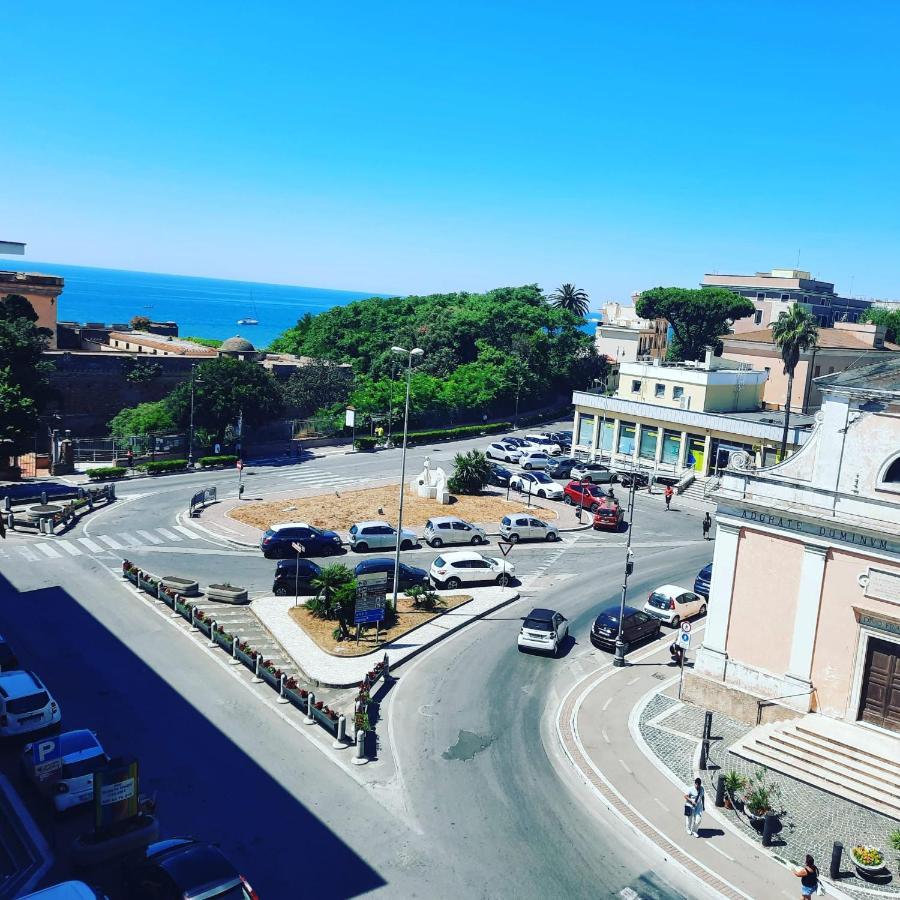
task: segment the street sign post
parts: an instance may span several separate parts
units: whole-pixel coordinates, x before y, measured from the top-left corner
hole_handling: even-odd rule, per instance
[[[292,542],[291,546],[297,554],[297,558],[295,568],[295,608],[298,604],[299,590],[299,557],[305,553],[305,546],[299,542]]]
[[[682,622],[681,627],[676,640],[677,646],[682,652],[678,694],[678,698],[681,698],[683,680],[684,668],[687,658],[687,652],[691,646],[691,622]]]
[[[385,616],[387,585],[387,573],[372,573],[357,576],[357,594],[355,608],[354,623],[357,627],[357,646],[359,642],[360,625],[376,623],[376,645],[378,642],[381,622]]]
[[[513,543],[509,542],[499,542],[499,540],[497,545],[504,557],[506,557],[514,545]]]
[[[32,748],[32,758],[34,763],[36,776],[41,784],[57,780],[62,767],[62,759],[61,746],[59,740],[55,738],[49,738],[33,743]]]

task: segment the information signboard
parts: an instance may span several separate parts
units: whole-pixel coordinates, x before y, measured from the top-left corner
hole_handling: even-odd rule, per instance
[[[107,829],[114,825],[137,815],[138,809],[138,762],[134,759],[114,760],[109,766],[96,772],[93,779],[93,791],[95,822],[95,827],[99,830]]]

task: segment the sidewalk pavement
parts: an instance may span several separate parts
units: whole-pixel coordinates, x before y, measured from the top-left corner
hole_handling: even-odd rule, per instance
[[[683,813],[683,798],[688,786],[645,754],[635,720],[645,705],[644,700],[662,690],[662,682],[672,683],[674,670],[669,665],[668,640],[631,653],[628,666],[617,669],[608,664],[577,682],[562,701],[556,727],[567,756],[592,787],[599,799],[636,831],[653,841],[670,859],[723,896],[732,900],[800,896],[799,880],[784,861],[780,861],[758,844],[738,834],[714,806],[714,797],[707,792],[705,812],[698,839],[687,835]],[[829,882],[828,893],[838,897],[847,897]],[[694,767],[688,760],[688,772]]]
[[[450,634],[503,606],[520,598],[516,589],[495,587],[474,589],[472,600],[442,614],[398,638],[363,656],[339,657],[322,650],[290,617],[289,613],[294,604],[294,597],[265,597],[254,600],[250,606],[261,622],[289,656],[311,681],[327,687],[343,688],[358,684],[386,652],[392,670]],[[439,594],[459,593],[459,591],[438,591]]]

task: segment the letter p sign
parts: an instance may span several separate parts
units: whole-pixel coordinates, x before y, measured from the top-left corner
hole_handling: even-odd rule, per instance
[[[36,762],[41,763],[45,762],[56,750],[56,742],[53,740],[46,740],[38,743],[37,748],[37,758]]]

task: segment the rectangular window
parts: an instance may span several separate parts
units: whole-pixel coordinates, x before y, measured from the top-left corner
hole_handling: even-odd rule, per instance
[[[595,420],[593,416],[582,416],[579,421],[579,430],[577,438],[577,444],[584,446],[591,446],[593,438]]]
[[[620,422],[617,452],[626,455],[633,455],[635,444],[635,435],[636,427],[634,423]]]
[[[785,293],[781,293],[781,300],[783,301],[787,301],[790,299],[789,294]]]
[[[762,310],[757,310],[754,315],[754,324],[761,324],[762,318]]]
[[[601,448],[605,451],[611,451],[613,444],[614,422],[608,420],[603,423],[601,430]]]
[[[632,393],[640,393],[641,389],[641,380],[632,380],[631,385],[631,389]]]
[[[679,400],[683,397],[684,393],[684,388],[680,386],[674,386],[673,389],[673,399]]]
[[[654,394],[655,398],[665,398],[665,383],[656,383],[655,385]]]
[[[756,297],[757,300],[760,301],[765,300],[765,293],[763,292],[757,292]]]
[[[640,458],[653,461],[656,457],[656,452],[659,434],[659,428],[649,428],[643,425],[641,434],[639,454]]]
[[[675,465],[678,461],[682,440],[681,432],[664,431],[661,461],[665,463]]]

